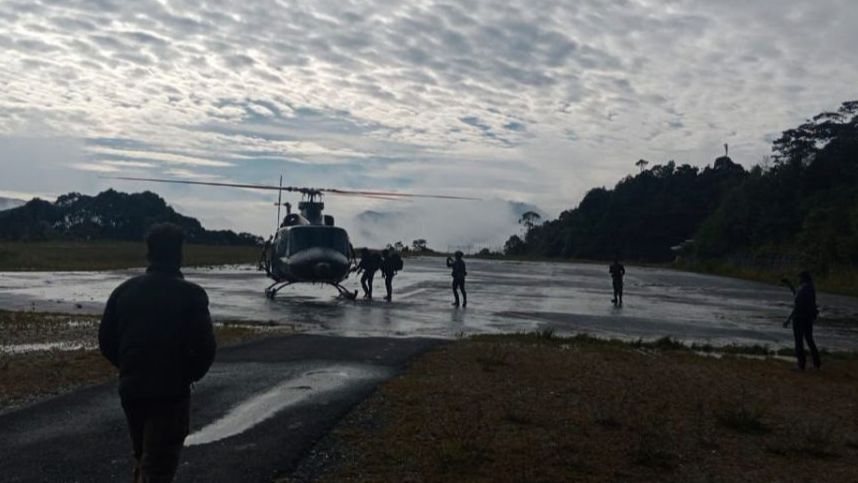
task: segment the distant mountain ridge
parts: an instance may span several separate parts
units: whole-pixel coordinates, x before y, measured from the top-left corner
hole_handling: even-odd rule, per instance
[[[200,244],[231,245],[254,245],[261,241],[260,237],[247,233],[236,233],[230,230],[206,230],[197,219],[179,214],[155,193],[149,192],[127,194],[110,189],[95,196],[72,193],[62,195],[53,203],[36,198],[20,206],[0,212],[0,240],[16,241],[21,240],[120,240],[135,241],[142,240],[149,227],[153,224],[163,222],[175,223],[183,228],[188,242]]]

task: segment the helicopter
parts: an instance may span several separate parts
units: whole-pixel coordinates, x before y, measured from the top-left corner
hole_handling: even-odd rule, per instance
[[[356,257],[347,232],[344,228],[335,225],[333,216],[324,214],[323,196],[330,195],[388,200],[401,200],[411,198],[426,198],[456,200],[478,200],[478,198],[444,195],[434,195],[393,192],[283,186],[281,175],[279,186],[269,185],[131,177],[103,177],[108,179],[251,189],[259,190],[278,191],[277,210],[277,225],[274,233],[264,245],[260,267],[273,282],[265,290],[266,297],[273,300],[279,291],[288,286],[299,283],[324,284],[334,286],[342,297],[352,300],[357,298],[357,291],[349,291],[342,284],[356,264]],[[299,193],[302,198],[298,205],[298,213],[293,213],[291,203],[282,203],[282,192]],[[287,214],[281,219],[281,206],[286,208]]]

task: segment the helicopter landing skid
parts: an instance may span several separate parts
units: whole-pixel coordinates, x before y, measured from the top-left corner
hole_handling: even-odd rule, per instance
[[[358,293],[357,290],[351,292],[341,285],[332,283],[331,285],[335,287],[339,292],[341,296],[349,300],[354,301],[357,297]]]
[[[296,282],[276,282],[265,288],[265,294],[267,298],[273,300],[279,291],[284,288]],[[357,297],[358,293],[356,289],[353,293],[341,285],[336,283],[330,283],[330,285],[334,286],[342,297],[354,301]]]
[[[287,286],[291,285],[294,282],[275,282],[265,289],[265,294],[267,298],[273,300],[277,293],[279,291]]]

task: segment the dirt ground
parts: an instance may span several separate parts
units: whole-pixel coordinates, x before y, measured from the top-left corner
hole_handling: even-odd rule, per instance
[[[481,336],[445,346],[418,359],[404,376],[387,383],[344,420],[323,445],[331,464],[324,464],[323,481],[764,481],[858,481],[858,358],[830,354],[821,371],[791,372],[792,362],[739,356],[711,357],[662,343],[662,349],[582,338],[562,339],[545,335]]]
[[[16,312],[0,311],[0,413],[26,404],[84,386],[108,381],[116,377],[116,370],[101,355],[97,349],[98,318],[93,316],[45,313],[25,311]],[[290,327],[229,323],[215,325],[215,332],[219,347],[240,343],[275,333],[280,334],[290,331]]]

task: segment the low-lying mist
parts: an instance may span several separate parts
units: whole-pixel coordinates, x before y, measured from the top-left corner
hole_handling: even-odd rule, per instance
[[[476,201],[434,201],[404,204],[392,209],[363,211],[352,218],[342,220],[343,226],[349,230],[354,246],[382,247],[400,241],[409,247],[415,239],[425,239],[429,248],[440,251],[460,249],[467,252],[475,252],[485,248],[500,250],[507,239],[513,234],[520,233],[522,228],[518,221],[524,212],[533,211],[542,214],[538,208],[529,204],[496,199]]]

